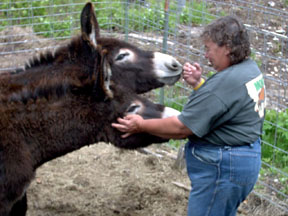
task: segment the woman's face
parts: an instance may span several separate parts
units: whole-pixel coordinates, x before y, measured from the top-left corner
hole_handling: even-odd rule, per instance
[[[210,62],[215,70],[219,71],[218,72],[223,70],[230,66],[230,60],[229,56],[230,50],[227,46],[219,46],[214,42],[210,39],[208,39],[204,41],[205,49],[205,58],[207,58]]]

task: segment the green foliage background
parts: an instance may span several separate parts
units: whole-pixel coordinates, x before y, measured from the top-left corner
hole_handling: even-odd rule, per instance
[[[85,2],[84,0],[73,1],[55,0],[36,0],[32,1],[22,0],[3,0],[0,4],[0,31],[7,26],[17,25],[20,26],[29,25],[33,27],[34,32],[35,32],[46,37],[63,37],[73,35],[76,28],[79,28],[79,16]],[[126,1],[115,1],[92,0],[95,6],[95,10],[97,14],[99,24],[102,29],[109,28],[113,25],[123,27],[125,24],[125,9],[128,8],[127,14],[128,28],[134,31],[159,31],[163,30],[165,20],[164,1],[150,0],[147,5],[135,4],[126,4]],[[179,22],[182,24],[196,24],[207,23],[209,19],[212,19],[212,16],[203,19],[203,15],[200,11],[205,11],[207,6],[200,2],[194,2],[193,5],[194,10],[190,12],[187,6],[179,12],[180,21],[176,15],[169,17],[169,29],[174,29]],[[178,10],[177,5],[171,4],[170,11],[174,12]]]
[[[288,149],[288,109],[282,111],[270,110],[266,110],[265,122],[264,122],[262,139],[266,144],[262,148],[262,159],[266,162],[280,168],[288,174],[288,153],[287,155]]]

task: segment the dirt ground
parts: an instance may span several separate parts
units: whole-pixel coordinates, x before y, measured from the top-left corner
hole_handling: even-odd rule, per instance
[[[149,154],[144,154],[137,151],[130,151],[118,149],[111,145],[104,143],[98,143],[71,153],[51,161],[45,164],[37,170],[36,176],[29,188],[27,193],[29,206],[27,216],[138,216],[185,216],[188,199],[190,184],[189,180],[184,169],[176,169],[175,164],[177,155],[177,151],[165,145],[153,145],[147,148]],[[246,200],[240,207],[237,216],[253,215],[256,216],[288,216],[283,212],[252,194]]]
[[[158,152],[154,149],[156,154],[162,155],[162,157],[140,153],[137,151],[124,151],[104,143],[99,143],[79,150],[45,164],[37,172],[36,178],[32,183],[27,193],[29,207],[28,216],[53,216],[57,215],[66,216],[108,216],[112,215],[125,216],[145,216],[149,215],[166,216],[186,215],[186,208],[188,197],[188,190],[178,187],[177,183],[182,184],[189,187],[189,181],[185,173],[178,170],[173,169],[174,159],[170,158],[167,154],[176,154],[171,149],[162,145]]]

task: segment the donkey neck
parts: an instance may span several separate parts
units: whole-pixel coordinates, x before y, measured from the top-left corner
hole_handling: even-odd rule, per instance
[[[93,82],[91,78],[94,70],[95,64],[87,64],[81,63],[82,59],[78,58],[77,62],[73,57],[75,55],[76,49],[72,48],[77,46],[75,41],[68,46],[63,47],[58,50],[53,58],[52,58],[50,54],[44,55],[37,60],[32,60],[32,63],[23,71],[19,71],[16,73],[9,73],[0,77],[0,101],[5,102],[17,102],[21,101],[25,103],[31,99],[35,101],[40,98],[45,98],[47,99],[64,96],[76,88],[87,87],[87,82],[91,82],[91,86]]]
[[[108,141],[107,134],[109,134],[109,128],[110,124],[101,120],[106,118],[109,112],[104,109],[105,113],[100,112],[106,107],[102,104],[87,104],[87,101],[82,103],[80,98],[67,98],[60,101],[50,102],[48,104],[46,100],[38,100],[37,104],[26,104],[26,105],[14,103],[5,106],[0,104],[1,117],[0,126],[2,130],[7,130],[8,135],[11,130],[17,133],[20,148],[29,149],[34,166],[35,169],[44,163],[55,158],[59,157],[78,149],[84,146],[102,141]],[[6,134],[5,132],[2,132],[2,136]],[[9,140],[0,138],[2,140]]]

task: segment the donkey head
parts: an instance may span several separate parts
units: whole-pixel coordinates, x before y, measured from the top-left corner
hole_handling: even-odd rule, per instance
[[[81,23],[82,39],[92,48],[101,47],[102,50],[107,50],[107,64],[111,70],[112,76],[111,78],[113,82],[124,85],[128,88],[137,93],[143,93],[156,88],[164,86],[165,84],[172,85],[180,78],[182,70],[181,64],[173,57],[169,55],[157,52],[147,51],[140,49],[133,45],[117,39],[111,38],[100,38],[99,27],[92,3],[87,3],[83,9],[81,15]]]
[[[101,62],[100,66],[95,68],[93,75],[96,79],[92,79],[94,84],[92,92],[86,94],[91,100],[83,100],[86,101],[95,101],[98,103],[92,103],[93,111],[89,116],[90,126],[96,125],[93,131],[97,131],[93,137],[98,141],[109,142],[118,147],[123,148],[132,149],[147,146],[153,143],[162,143],[168,140],[145,133],[135,134],[126,139],[122,139],[119,131],[110,126],[111,122],[116,122],[117,117],[129,114],[140,114],[144,119],[155,118],[166,118],[166,117],[179,115],[178,111],[168,107],[159,104],[155,104],[147,99],[138,95],[133,91],[125,86],[114,82],[110,82],[111,76],[111,69],[106,57],[107,52],[105,50],[99,50]],[[86,85],[91,91],[90,85],[86,81]],[[99,126],[99,122],[103,122],[100,128]]]

